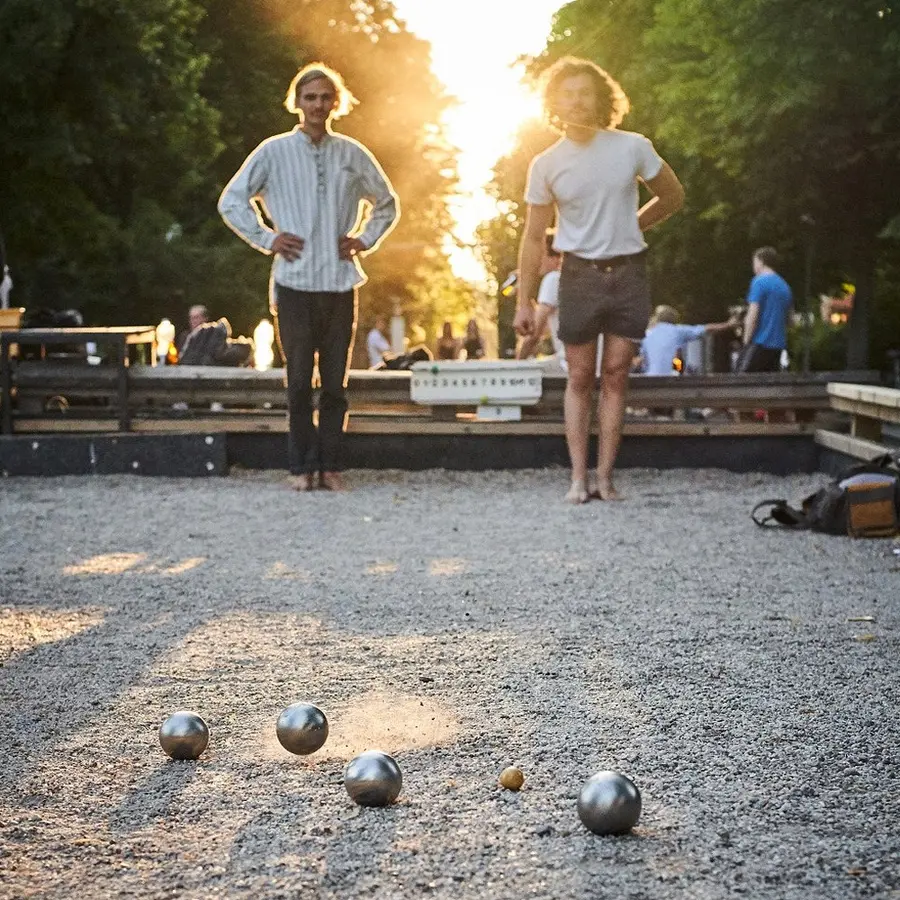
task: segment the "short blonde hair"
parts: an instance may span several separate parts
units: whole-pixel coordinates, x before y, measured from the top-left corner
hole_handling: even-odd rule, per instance
[[[674,307],[667,305],[659,305],[654,309],[653,317],[656,322],[662,322],[672,324],[678,324],[680,317],[678,312]]]
[[[349,91],[340,73],[321,62],[312,62],[300,69],[291,82],[289,87],[284,105],[289,112],[302,116],[302,111],[297,105],[297,98],[303,86],[316,79],[326,79],[332,84],[336,92],[338,101],[332,117],[336,119],[348,114],[358,102],[354,95]]]

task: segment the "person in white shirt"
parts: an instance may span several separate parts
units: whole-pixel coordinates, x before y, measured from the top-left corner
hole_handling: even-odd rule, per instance
[[[610,75],[588,60],[566,57],[553,64],[544,75],[544,106],[548,119],[561,134],[560,141],[531,160],[525,194],[527,209],[519,260],[520,283],[515,328],[524,337],[534,332],[534,308],[544,236],[556,213],[558,224],[554,247],[563,253],[559,292],[559,337],[565,345],[569,372],[565,398],[566,434],[572,470],[567,502],[584,504],[592,495],[604,500],[622,499],[613,482],[613,469],[621,438],[629,372],[635,350],[645,333],[651,309],[643,232],[661,223],[683,205],[684,192],[672,169],[662,160],[647,137],[617,129],[629,108],[628,98]],[[604,341],[598,417],[600,437],[595,486],[587,485],[588,447],[597,338],[602,334]],[[639,209],[639,183],[644,183],[654,196]]]
[[[398,219],[400,205],[381,167],[364,145],[330,130],[332,120],[347,113],[356,102],[339,73],[320,63],[313,63],[300,70],[290,84],[285,107],[300,117],[300,125],[291,132],[269,138],[254,150],[225,189],[217,206],[226,223],[255,249],[273,256],[270,305],[275,319],[277,337],[287,370],[289,428],[288,457],[291,486],[298,490],[312,490],[317,471],[319,488],[342,491],[342,448],[347,406],[345,392],[347,367],[356,324],[356,288],[366,280],[358,256],[373,252]],[[321,384],[318,427],[313,418],[312,373],[316,354]],[[272,222],[272,229],[263,222],[262,213]]]
[[[674,359],[678,354],[683,352],[691,342],[700,340],[706,333],[725,331],[734,328],[737,323],[735,319],[723,322],[700,325],[679,325],[679,313],[672,307],[665,304],[656,307],[640,349],[641,373],[647,375],[665,376],[677,374],[674,368]]]
[[[391,346],[384,334],[386,323],[384,317],[379,317],[375,320],[373,328],[369,332],[367,336],[367,349],[370,367],[374,368],[378,366],[383,362],[385,353],[390,352]]]
[[[562,256],[553,247],[554,232],[548,232],[540,269],[541,279],[538,291],[533,332],[521,340],[517,353],[517,359],[528,359],[532,357],[538,343],[548,328],[556,361],[564,373],[568,374],[568,365],[565,353],[565,347],[558,335],[559,321],[558,312],[559,302],[558,297]],[[597,348],[595,373],[597,377],[601,376],[603,336],[599,335],[597,341]]]

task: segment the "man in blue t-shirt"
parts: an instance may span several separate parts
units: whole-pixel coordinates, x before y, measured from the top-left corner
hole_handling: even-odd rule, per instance
[[[762,247],[753,254],[752,262],[754,274],[747,297],[748,309],[744,324],[744,346],[737,362],[736,372],[756,372],[779,371],[781,367],[781,356],[787,345],[786,327],[793,295],[787,283],[775,270],[777,254],[773,247]]]

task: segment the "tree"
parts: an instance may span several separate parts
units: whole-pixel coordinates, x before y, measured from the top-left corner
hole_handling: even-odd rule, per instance
[[[869,321],[879,257],[885,251],[879,236],[900,211],[900,92],[900,30],[897,17],[882,0],[859,0],[851,5],[839,0],[757,0],[736,4],[720,0],[659,0],[645,44],[664,76],[654,93],[662,114],[661,131],[688,152],[709,161],[736,179],[741,191],[740,213],[753,225],[793,232],[804,215],[817,222],[819,259],[826,270],[840,267],[857,287],[848,345],[848,366],[861,367],[868,365]]]
[[[900,38],[897,15],[884,0],[741,0],[573,0],[558,12],[544,52],[531,63],[535,75],[561,55],[572,54],[593,59],[621,81],[634,106],[623,126],[648,134],[685,183],[688,201],[680,215],[648,236],[655,295],[699,319],[721,313],[722,307],[746,290],[750,252],[760,244],[775,244],[784,254],[786,275],[805,306],[805,256],[813,240],[817,264],[809,291],[849,280],[856,285],[856,308],[851,322],[848,361],[854,368],[867,364],[869,312],[900,301],[900,286],[890,287],[900,232],[900,91]],[[887,291],[883,299],[874,299],[875,286]]]
[[[430,46],[406,31],[388,0],[146,0],[140,4],[111,0],[6,0],[0,7],[0,170],[14,175],[0,183],[0,217],[16,279],[15,301],[25,305],[78,306],[90,321],[104,324],[147,322],[182,314],[190,303],[204,303],[217,315],[228,315],[238,332],[251,329],[264,309],[270,259],[249,250],[222,225],[215,208],[216,197],[247,154],[265,137],[291,129],[297,122],[281,105],[291,78],[302,64],[321,58],[343,72],[362,103],[339,127],[372,148],[399,191],[403,212],[400,225],[366,266],[371,278],[363,313],[390,312],[399,294],[411,323],[441,315],[431,304],[451,301],[454,310],[469,294],[452,274],[442,248],[451,224],[447,201],[456,184],[454,152],[444,138],[439,118],[449,102],[430,70]]]
[[[13,175],[0,183],[0,209],[21,296],[34,305],[62,306],[70,303],[89,308],[95,316],[113,321],[144,319],[138,312],[157,287],[144,268],[165,240],[182,207],[201,194],[205,170],[218,151],[215,112],[196,91],[207,59],[194,53],[190,40],[203,11],[191,0],[147,0],[139,5],[106,0],[7,0],[0,9],[0,86],[0,169]]]

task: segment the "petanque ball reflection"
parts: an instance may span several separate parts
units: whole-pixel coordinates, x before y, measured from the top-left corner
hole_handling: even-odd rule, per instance
[[[630,830],[638,821],[641,811],[641,795],[635,784],[625,776],[612,771],[601,771],[590,777],[581,789],[577,803],[578,815],[586,828],[598,835],[622,834]]]
[[[327,718],[321,710],[314,705],[306,703],[295,703],[283,710],[276,723],[276,735],[282,746],[291,753],[307,756],[322,747],[328,737],[329,729]]]
[[[174,760],[195,760],[204,752],[209,742],[209,729],[202,717],[192,711],[182,710],[174,713],[164,721],[159,730],[159,740],[164,752]]]
[[[344,772],[344,784],[349,795],[360,806],[385,806],[391,804],[398,796],[402,787],[402,774],[395,760],[389,755],[379,751],[367,751],[351,760]]]

